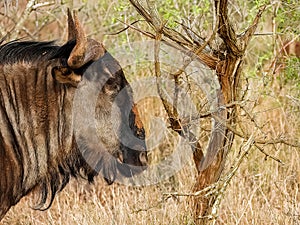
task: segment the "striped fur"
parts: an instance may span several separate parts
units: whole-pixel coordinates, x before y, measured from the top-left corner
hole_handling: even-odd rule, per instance
[[[91,181],[98,172],[102,173],[108,183],[113,183],[118,170],[126,170],[121,174],[131,176],[134,172],[127,168],[126,163],[144,168],[146,159],[141,159],[141,152],[124,146],[113,132],[110,114],[111,108],[117,94],[128,85],[121,68],[117,61],[107,52],[96,62],[91,62],[73,72],[82,76],[82,82],[99,84],[100,93],[97,101],[96,116],[100,139],[108,152],[104,152],[91,145],[91,141],[86,139],[88,130],[79,130],[80,144],[75,137],[73,114],[73,100],[76,92],[80,87],[62,83],[55,79],[52,72],[56,68],[62,68],[76,42],[72,40],[62,46],[57,46],[52,42],[11,42],[0,46],[0,182],[0,220],[4,217],[5,213],[23,197],[33,190],[40,194],[40,201],[36,208],[42,210],[50,207],[56,193],[64,188],[71,176],[76,177],[80,175]],[[136,136],[144,142],[144,131],[136,110],[133,106],[132,94],[129,87],[125,98],[117,104],[121,112],[124,104],[134,108],[130,111],[129,118],[121,113],[119,117],[114,119],[120,124],[125,120],[129,120],[130,126]],[[82,148],[87,156],[96,160],[96,164],[91,167],[82,155]],[[108,158],[110,154],[116,157],[122,156],[124,164]],[[101,80],[104,75],[109,77],[109,83],[103,84]],[[145,144],[140,149],[145,151]],[[146,152],[142,152],[143,157]]]

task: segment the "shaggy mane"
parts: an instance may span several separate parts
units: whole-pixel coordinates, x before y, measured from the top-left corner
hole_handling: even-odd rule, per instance
[[[57,58],[67,58],[70,54],[75,45],[75,40],[70,40],[65,45],[61,46],[56,45],[54,41],[41,42],[33,41],[13,41],[0,45],[0,64],[12,64],[24,61],[29,63],[33,62],[37,62],[41,60],[45,60]]]

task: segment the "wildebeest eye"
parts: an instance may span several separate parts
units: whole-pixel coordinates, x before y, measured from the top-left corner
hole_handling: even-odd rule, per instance
[[[115,78],[109,78],[107,81],[105,87],[106,85],[106,88],[112,91],[113,89],[114,91],[119,89],[117,88],[119,87],[117,82]]]
[[[117,94],[117,93],[119,89],[119,87],[117,83],[115,78],[109,78],[106,82],[103,88],[103,91],[108,94]]]
[[[109,78],[106,83],[108,85],[113,85],[115,83],[115,79],[111,78]]]

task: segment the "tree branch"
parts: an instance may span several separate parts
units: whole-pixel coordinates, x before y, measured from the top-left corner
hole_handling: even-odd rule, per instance
[[[247,50],[245,46],[247,46],[250,40],[254,34],[256,30],[258,23],[262,15],[266,8],[266,5],[265,5],[261,7],[260,8],[255,18],[252,23],[241,37],[240,39],[243,43],[244,48],[243,51]]]
[[[190,57],[194,57],[195,52],[198,48],[198,46],[195,46],[193,42],[188,39],[180,33],[173,29],[164,26],[161,31],[162,33],[166,38],[162,38],[162,40],[166,41],[168,44],[173,45],[171,42],[174,42],[180,46],[185,47],[186,49],[185,54],[189,55]],[[156,12],[149,12],[138,2],[140,1],[133,0],[129,0],[139,13],[152,27],[155,31],[158,21],[160,21]],[[214,69],[215,69],[217,65],[220,60],[216,57],[212,55],[205,53],[202,51],[197,51],[197,57],[198,55],[200,61],[206,64],[209,68]],[[152,2],[151,1],[150,5],[154,3]],[[153,6],[150,7],[153,8]]]
[[[228,15],[228,8],[227,10],[228,4],[228,0],[215,0],[215,7],[220,9],[219,10],[218,17],[219,22],[218,27],[218,32],[221,38],[224,42],[227,49],[229,53],[237,56],[241,56],[241,50],[239,46],[237,46],[237,36],[230,22]]]

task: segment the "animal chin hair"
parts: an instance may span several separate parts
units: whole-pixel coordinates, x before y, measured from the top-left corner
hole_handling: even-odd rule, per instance
[[[110,160],[110,163],[102,166],[101,165],[102,169],[102,174],[104,178],[105,181],[110,185],[115,181],[117,174],[117,161],[115,160]]]
[[[112,184],[115,181],[117,173],[117,165],[118,163],[116,158],[108,152],[94,151],[91,150],[86,142],[81,140],[79,146],[82,156],[85,161],[91,168],[93,170],[98,174],[101,173],[105,180],[108,184]]]
[[[39,195],[39,200],[36,205],[31,208],[42,211],[46,210],[50,208],[52,204],[56,194],[62,190],[66,186],[69,181],[71,176],[78,177],[76,176],[81,176],[80,168],[83,168],[84,176],[88,178],[91,182],[96,174],[91,170],[81,157],[78,153],[77,155],[79,160],[75,161],[71,158],[60,162],[56,167],[49,167],[47,172],[47,176],[43,178],[39,184],[35,189]]]
[[[91,155],[86,158],[86,155],[85,158],[88,163],[96,173],[101,173],[103,177],[108,184],[112,184],[115,181],[117,173],[117,165],[118,163],[116,159],[108,153],[106,153],[110,155],[102,154],[96,155],[92,153]]]

